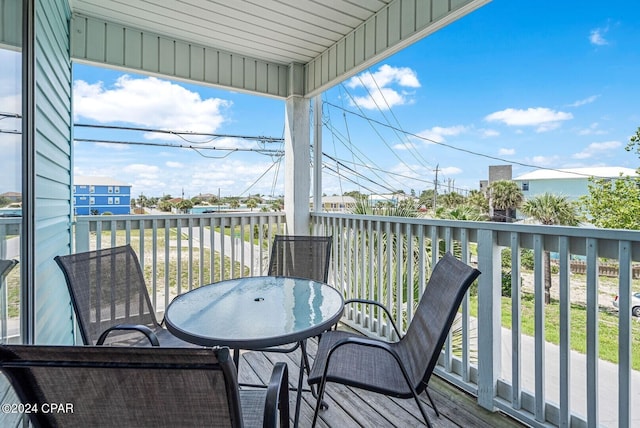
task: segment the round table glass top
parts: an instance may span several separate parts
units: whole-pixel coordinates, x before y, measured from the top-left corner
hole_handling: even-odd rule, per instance
[[[225,346],[244,349],[257,349],[299,341],[319,334],[337,323],[342,314],[343,302],[341,294],[331,286],[306,279],[263,276],[265,277],[248,277],[223,281],[198,288],[176,297],[166,309],[165,320],[168,329],[175,335],[187,341],[205,346]]]

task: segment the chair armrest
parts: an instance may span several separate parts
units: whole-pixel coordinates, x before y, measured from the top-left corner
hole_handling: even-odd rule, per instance
[[[395,351],[390,345],[390,343],[382,340],[374,339],[364,336],[352,336],[350,337],[344,338],[336,342],[329,350],[327,356],[327,365],[330,358],[333,352],[337,349],[342,346],[351,344],[352,345],[365,346],[374,347],[382,349],[391,354],[397,359],[399,359],[399,357]]]
[[[400,369],[408,385],[411,386],[411,379],[403,362],[399,354],[393,348],[390,343],[384,341],[362,336],[353,336],[351,337],[343,338],[335,343],[328,352],[322,379],[326,381],[331,358],[334,352],[339,348],[346,345],[352,345],[373,347],[378,348],[390,354],[394,358]]]
[[[344,305],[350,304],[354,303],[369,304],[376,306],[382,309],[386,314],[388,318],[392,325],[392,326],[399,338],[402,338],[403,336],[395,323],[391,314],[389,310],[385,306],[378,302],[374,300],[354,298],[345,300]]]
[[[154,346],[160,346],[158,339],[155,333],[148,327],[144,325],[128,324],[121,324],[109,328],[104,331],[97,340],[96,345],[103,345],[108,335],[113,331],[120,330],[124,330],[137,331],[145,335],[153,347]]]
[[[265,401],[264,422],[263,426],[266,427],[276,428],[280,419],[280,428],[289,427],[289,393],[288,368],[285,362],[279,362],[275,364],[267,389],[267,392]]]

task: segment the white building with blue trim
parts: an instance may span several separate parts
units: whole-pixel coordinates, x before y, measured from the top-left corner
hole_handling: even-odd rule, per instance
[[[586,168],[556,169],[539,169],[516,177],[512,180],[517,183],[524,195],[525,199],[531,198],[541,194],[548,193],[565,196],[571,201],[575,201],[589,193],[588,186],[590,177],[600,178],[615,179],[624,176],[637,176],[635,169],[620,167],[588,167]]]

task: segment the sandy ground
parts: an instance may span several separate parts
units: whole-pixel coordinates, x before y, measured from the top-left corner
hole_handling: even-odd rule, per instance
[[[618,278],[600,276],[598,285],[599,293],[599,304],[603,309],[618,310],[613,306],[612,302],[618,294],[619,288]],[[586,305],[586,294],[587,290],[586,283],[586,276],[582,274],[571,274],[570,281],[570,294],[572,302]],[[533,272],[522,272],[522,291],[530,293],[534,293],[534,285]],[[559,301],[559,281],[558,274],[552,274],[551,298]],[[633,290],[640,290],[640,281],[634,279],[633,284]]]

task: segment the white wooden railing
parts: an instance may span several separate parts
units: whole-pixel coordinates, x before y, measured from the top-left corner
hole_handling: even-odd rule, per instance
[[[148,284],[153,305],[161,316],[165,308],[175,296],[196,287],[229,278],[265,274],[268,267],[270,245],[276,233],[286,233],[283,213],[225,213],[221,214],[177,215],[149,215],[77,216],[75,226],[75,253],[130,243],[138,254]]]
[[[462,349],[456,353],[452,337],[444,350],[437,374],[478,397],[478,403],[488,409],[499,409],[532,426],[639,426],[640,374],[631,369],[632,321],[631,310],[621,311],[618,319],[618,365],[599,360],[599,324],[602,308],[612,307],[610,298],[599,291],[598,264],[605,259],[619,265],[617,292],[622,307],[630,308],[632,262],[640,261],[640,232],[570,227],[528,225],[328,214],[312,214],[312,223],[316,234],[332,234],[334,238],[331,281],[347,296],[381,299],[406,326],[428,277],[428,272],[439,257],[439,251],[431,251],[432,244],[441,251],[450,250],[465,262],[476,265],[482,273],[478,281],[476,298],[467,297],[462,306],[460,335]],[[535,300],[534,318],[535,334],[532,338],[522,333],[523,293],[519,287],[513,287],[510,301],[512,317],[508,328],[501,327],[501,251],[508,247],[512,252],[511,278],[520,278],[525,274],[520,257],[523,248],[533,250],[532,294]],[[571,318],[570,307],[576,300],[575,292],[577,281],[570,273],[570,260],[577,257],[586,261],[585,291],[586,323],[578,327],[586,339],[586,355],[572,351],[571,344],[579,339],[570,335]],[[554,252],[558,273],[554,275],[559,302],[559,325],[545,325],[543,256],[545,251]],[[344,322],[368,334],[390,338],[390,332],[380,314],[375,320],[362,307],[345,312]],[[545,338],[553,329],[559,336],[559,346],[545,342]]]
[[[346,298],[361,297],[377,299],[391,308],[402,326],[406,327],[429,276],[430,269],[437,261],[442,251],[450,250],[465,262],[476,266],[482,272],[475,291],[463,301],[459,326],[445,347],[436,374],[477,397],[479,405],[491,410],[500,410],[531,426],[639,426],[640,377],[632,368],[631,353],[633,320],[630,311],[622,311],[617,319],[618,337],[618,364],[599,360],[599,324],[604,308],[611,307],[609,296],[601,294],[598,267],[602,260],[620,265],[616,288],[622,307],[630,307],[633,262],[640,261],[640,232],[580,228],[332,214],[311,214],[311,233],[334,236],[329,282],[341,290]],[[287,233],[283,213],[222,214],[138,216],[78,216],[75,227],[76,252],[126,243],[132,244],[140,256],[156,306],[161,312],[175,294],[227,277],[265,274],[270,244],[275,233]],[[530,277],[534,308],[532,315],[523,313],[525,293],[518,287],[513,287],[509,305],[513,314],[507,327],[502,326],[502,273],[501,250],[511,249],[512,261],[509,270],[512,278]],[[342,321],[370,335],[394,339],[383,315],[368,313],[365,308],[349,308]],[[545,325],[543,254],[552,251],[557,267],[553,285],[560,312],[558,325]],[[571,337],[569,325],[582,321],[572,320],[570,310],[577,297],[577,288],[584,289],[582,303],[586,309],[586,321],[578,327],[585,339]],[[573,257],[586,261],[586,273],[579,281],[570,274],[570,261]],[[524,268],[520,255],[524,250],[533,251],[534,267],[531,272]],[[536,334],[528,336],[521,331],[524,316],[533,317]],[[573,352],[571,345],[580,340],[586,341],[586,353]],[[553,332],[558,332],[559,344],[553,345],[544,339]]]
[[[0,343],[18,343],[20,340],[20,320],[18,314],[20,306],[19,297],[20,271],[17,265],[10,273],[3,278],[0,278]],[[21,217],[0,217],[0,259],[11,259],[20,260]]]

